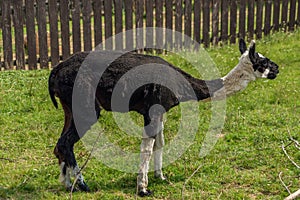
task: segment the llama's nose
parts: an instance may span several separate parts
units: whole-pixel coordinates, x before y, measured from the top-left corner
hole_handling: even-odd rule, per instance
[[[279,66],[277,65],[273,65],[275,66],[271,66],[271,72],[275,73],[273,74],[278,74],[279,72]]]
[[[279,68],[280,67],[276,66],[275,71],[276,74],[280,73],[279,72]]]

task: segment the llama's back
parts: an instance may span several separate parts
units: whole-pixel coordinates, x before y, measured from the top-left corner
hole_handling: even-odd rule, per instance
[[[163,94],[159,94],[160,98],[167,102],[169,108],[179,103],[172,92],[174,92],[176,96],[182,94],[186,93],[185,87],[175,74],[177,72],[182,75],[184,79],[189,81],[193,77],[159,57],[141,54],[110,51],[94,51],[90,52],[81,52],[75,54],[66,60],[58,64],[52,71],[49,78],[49,92],[54,105],[57,106],[54,95],[58,97],[63,101],[71,105],[73,91],[75,80],[76,80],[77,87],[84,89],[90,88],[93,92],[96,90],[91,88],[97,86],[97,97],[101,98],[101,106],[108,110],[110,110],[112,92],[113,92],[117,83],[119,87],[125,95],[133,95],[131,99],[131,104],[136,104],[135,102],[141,102],[140,98],[146,98],[145,103],[150,101],[158,104],[154,98],[157,94],[150,95],[156,90],[160,92],[164,89]],[[126,74],[132,74],[137,68],[145,70],[144,71],[133,76],[129,76],[121,81],[119,80]],[[138,84],[146,80],[152,79],[149,83],[139,88],[136,88]],[[168,88],[161,88],[163,84],[171,86],[176,89],[170,92]],[[152,84],[159,81],[162,84]],[[135,90],[134,94],[130,90]],[[139,105],[140,107],[145,105]]]

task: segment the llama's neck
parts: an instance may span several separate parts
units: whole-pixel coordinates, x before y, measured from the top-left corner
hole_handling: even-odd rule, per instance
[[[240,62],[236,67],[231,70],[227,75],[221,78],[212,80],[204,80],[198,79],[191,77],[187,77],[194,91],[198,101],[215,100],[219,100],[224,99],[229,96],[233,94],[246,88],[248,84],[256,79],[255,75],[253,74],[253,70],[251,64],[243,65]],[[181,103],[183,101],[195,100],[195,97],[183,88],[181,93],[182,98],[180,99]]]
[[[227,75],[221,78],[223,81],[223,85],[224,85],[220,90],[216,91],[213,95],[214,98],[218,99],[222,98],[222,99],[226,97],[234,94],[246,88],[250,82],[255,80],[256,78],[252,70],[253,70],[251,65],[247,66],[243,66],[240,62],[236,67],[231,70]]]

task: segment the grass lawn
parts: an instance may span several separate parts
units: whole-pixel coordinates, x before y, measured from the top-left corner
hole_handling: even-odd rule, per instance
[[[288,130],[295,139],[300,139],[300,42],[300,30],[293,33],[277,33],[257,42],[257,51],[267,56],[280,66],[280,74],[276,80],[259,80],[249,85],[247,89],[231,97],[227,101],[226,121],[220,138],[211,153],[204,158],[199,158],[199,151],[210,121],[210,103],[200,103],[201,112],[200,127],[193,144],[178,160],[163,169],[169,181],[163,182],[153,178],[153,172],[149,172],[149,189],[154,190],[154,196],[145,199],[181,199],[183,195],[187,199],[282,199],[289,194],[281,184],[278,175],[282,171],[282,177],[292,192],[300,188],[299,179],[299,170],[290,162],[281,149],[282,141],[288,143],[289,136]],[[0,129],[1,133],[0,148],[0,199],[67,199],[69,195],[58,181],[59,171],[57,160],[52,152],[63,126],[63,112],[60,106],[58,111],[52,105],[47,91],[48,69],[38,71],[8,71],[0,72]],[[126,173],[109,168],[93,157],[88,163],[83,173],[92,192],[88,193],[73,193],[73,199],[135,199],[136,174]],[[239,56],[238,45],[231,45],[208,49],[209,54],[217,65],[220,72],[224,76],[238,61]],[[104,125],[111,139],[124,138],[118,141],[119,145],[127,149],[138,151],[140,143],[137,139],[133,140],[116,128],[111,113],[103,112],[104,117],[99,120]],[[173,109],[168,116],[168,122],[165,128],[165,134],[167,143],[173,138],[178,126],[177,110]],[[80,166],[85,162],[89,153],[80,141],[75,147],[78,162]],[[163,55],[165,59],[191,73],[194,71],[189,64],[171,55]],[[286,148],[297,162],[300,157],[300,152],[291,146]],[[187,182],[187,178],[201,165],[199,171]],[[186,186],[182,195],[182,188],[186,181]]]

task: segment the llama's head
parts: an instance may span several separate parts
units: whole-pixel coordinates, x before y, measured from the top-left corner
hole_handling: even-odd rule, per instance
[[[247,49],[245,41],[242,39],[240,39],[239,44],[239,48],[242,55],[241,59],[240,57],[240,62],[242,62],[246,65],[251,65],[252,67],[253,72],[256,78],[262,78],[275,79],[277,75],[279,72],[278,68],[279,68],[277,64],[272,61],[268,58],[255,51],[255,42],[253,39],[251,42],[249,49]]]

